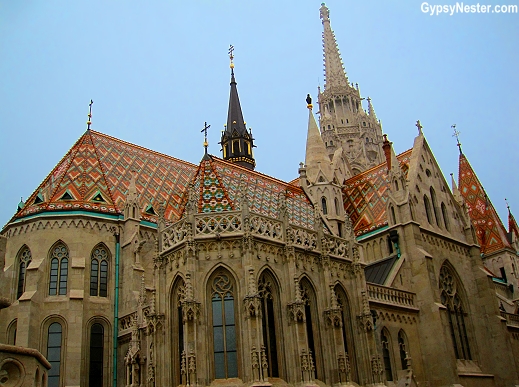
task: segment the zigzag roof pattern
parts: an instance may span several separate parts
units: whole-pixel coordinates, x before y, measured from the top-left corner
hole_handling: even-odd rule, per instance
[[[506,236],[506,231],[496,211],[478,178],[464,154],[460,154],[459,161],[459,179],[458,188],[466,204],[469,216],[476,231],[477,238],[483,254],[488,254],[504,248],[511,248],[510,244]]]
[[[344,207],[352,222],[356,236],[375,230],[388,224],[386,211],[386,207],[389,191],[389,183],[387,173],[387,164],[385,162],[381,164],[352,177],[346,181],[343,189]],[[406,175],[408,171],[412,149],[410,149],[397,156],[400,166]]]
[[[12,220],[46,211],[59,211],[82,210],[121,215],[133,172],[136,176],[136,186],[141,204],[141,218],[156,223],[156,215],[146,211],[147,208],[165,206],[165,217],[167,221],[175,221],[180,218],[180,207],[182,194],[198,169],[195,165],[115,138],[92,130],[87,130],[28,199],[22,209],[16,213]]]
[[[515,219],[510,210],[508,212],[508,230],[509,234],[515,233],[515,238],[519,239],[519,227]]]
[[[314,225],[314,208],[309,199],[301,188],[263,174],[221,159],[211,154],[209,160],[203,159],[193,180],[194,189],[199,198],[198,203],[198,212],[217,212],[225,210],[240,210],[241,206],[239,198],[241,189],[246,192],[250,211],[255,213],[273,218],[278,218],[280,201],[284,196],[288,215],[289,224],[312,229]],[[186,190],[183,200],[182,213],[184,210],[188,195]]]

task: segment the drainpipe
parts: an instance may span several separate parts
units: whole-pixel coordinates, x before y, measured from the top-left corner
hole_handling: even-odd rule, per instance
[[[113,348],[113,387],[117,387],[117,351],[118,329],[118,317],[119,295],[119,266],[120,244],[120,236],[119,231],[115,231],[114,235],[116,239],[115,254],[115,284],[114,307],[114,325]]]
[[[389,235],[391,241],[394,245],[396,249],[397,254],[397,258],[400,258],[401,256],[401,252],[399,246],[399,238],[398,231],[396,230],[390,230]]]

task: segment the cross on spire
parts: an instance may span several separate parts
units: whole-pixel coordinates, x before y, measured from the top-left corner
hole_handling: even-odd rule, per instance
[[[200,131],[203,132],[204,132],[204,143],[203,143],[205,150],[205,154],[207,154],[208,145],[207,136],[207,131],[210,127],[212,125],[207,125],[207,122],[204,122],[204,128]]]
[[[232,45],[230,45],[228,52],[230,60],[230,68],[232,69],[234,68],[234,64],[233,62],[234,56],[233,54],[234,50],[234,46]]]
[[[418,129],[419,135],[423,134],[422,133],[422,130],[423,126],[421,125],[420,120],[417,120],[415,125]]]
[[[459,142],[459,137],[460,133],[457,129],[456,131],[456,124],[451,125],[451,127],[453,130],[453,137],[456,137],[457,141],[457,145],[459,149],[460,153],[461,154],[462,154],[461,145],[460,140]]]
[[[92,98],[89,104],[89,109],[87,125],[87,130],[90,130],[91,121],[92,113],[92,107],[93,101]]]

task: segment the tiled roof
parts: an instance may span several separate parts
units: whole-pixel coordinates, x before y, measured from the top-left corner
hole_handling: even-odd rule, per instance
[[[198,168],[194,165],[91,130],[87,130],[28,199],[22,209],[15,215],[14,219],[46,211],[84,210],[112,214],[121,214],[132,173],[136,174],[136,185],[141,204],[141,215],[143,219],[155,222],[157,217],[145,211],[151,205],[156,211],[160,205],[165,205],[165,218],[169,221],[174,221],[180,218],[181,195]]]
[[[355,235],[359,236],[383,226],[387,225],[386,204],[388,196],[389,184],[387,174],[387,165],[385,162],[364,172],[352,177],[346,181],[343,189],[344,207],[351,220],[354,227]],[[407,175],[412,149],[410,149],[397,156],[397,158],[403,171]]]
[[[482,253],[487,254],[491,253],[503,248],[509,248],[511,247],[507,238],[505,229],[483,187],[465,156],[461,154],[459,160],[459,191],[463,197],[467,207],[470,218],[475,229]]]

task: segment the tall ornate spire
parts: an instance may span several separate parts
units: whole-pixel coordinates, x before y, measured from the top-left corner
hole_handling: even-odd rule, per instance
[[[372,116],[374,120],[377,120],[377,117],[373,106],[372,101],[370,97],[367,98],[368,104],[368,114],[371,118]]]
[[[332,180],[330,164],[331,162],[322,139],[316,122],[312,112],[311,96],[307,95],[307,105],[309,112],[305,162],[307,171],[308,178],[312,184],[315,184],[320,171],[324,176],[325,180],[329,182]]]
[[[255,163],[252,150],[254,146],[252,134],[251,130],[247,131],[246,124],[244,120],[238,95],[237,86],[234,73],[233,52],[235,48],[231,45],[229,51],[231,74],[230,93],[228,115],[226,127],[222,134],[221,141],[224,159],[240,165],[250,169],[254,169]]]
[[[324,62],[325,88],[337,86],[348,86],[348,79],[344,69],[339,50],[334,33],[331,28],[329,16],[329,10],[323,2],[320,9],[320,16],[324,28],[323,35]]]

